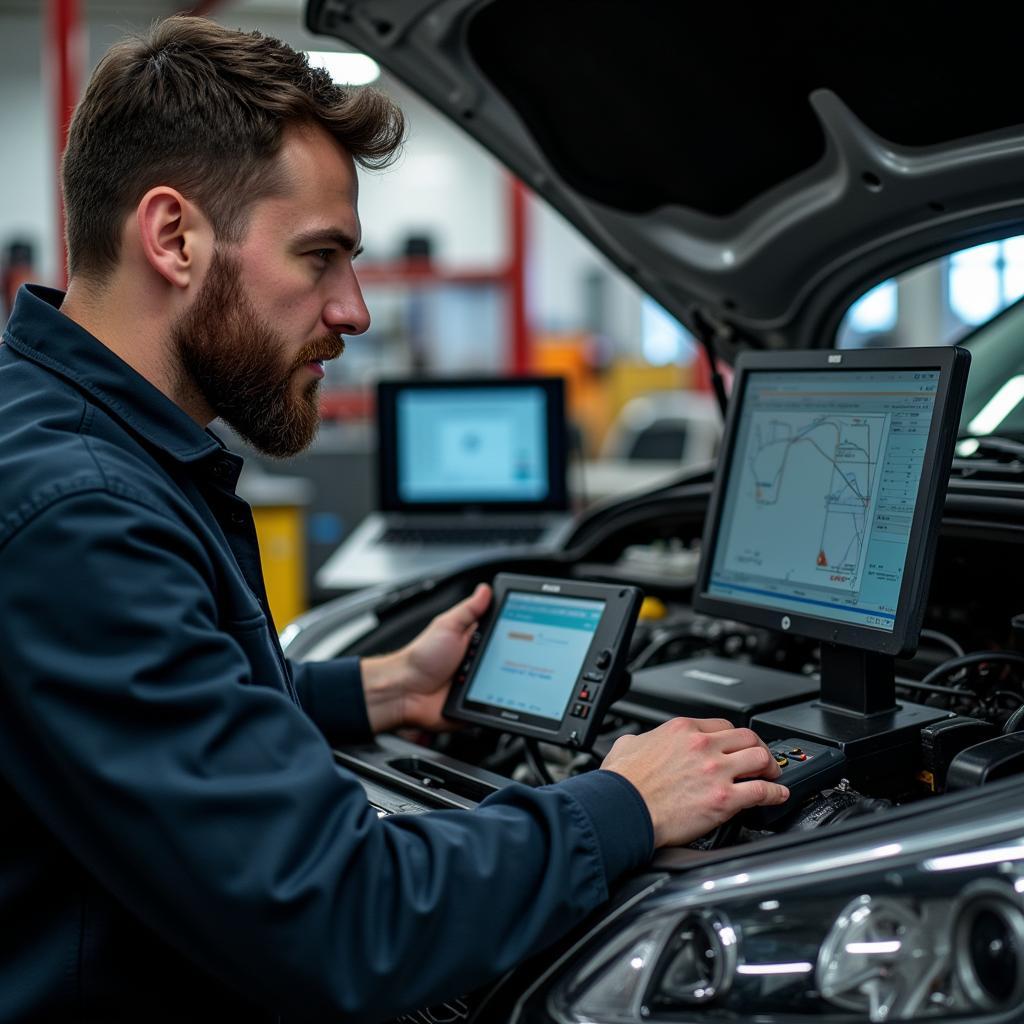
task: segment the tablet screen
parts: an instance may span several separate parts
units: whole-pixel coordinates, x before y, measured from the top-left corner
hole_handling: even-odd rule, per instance
[[[514,591],[509,591],[465,698],[470,701],[559,722],[564,715],[594,635],[605,609],[606,601]]]

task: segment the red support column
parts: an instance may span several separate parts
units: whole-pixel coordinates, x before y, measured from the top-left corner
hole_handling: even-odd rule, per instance
[[[510,345],[507,368],[510,374],[518,376],[528,373],[532,368],[532,340],[529,327],[526,296],[527,233],[527,189],[518,178],[509,175],[510,241],[510,259],[508,269],[508,291],[510,335]]]
[[[713,394],[712,377],[710,363],[705,348],[695,345],[696,349],[693,362],[693,379],[691,387],[695,390],[709,394]]]
[[[85,51],[85,38],[79,0],[48,0],[47,9],[48,36],[43,40],[43,65],[51,68],[54,109],[54,141],[56,161],[57,219],[59,266],[57,275],[59,287],[65,287],[67,282],[63,197],[60,185],[60,171],[61,159],[66,145],[69,124],[77,101]]]

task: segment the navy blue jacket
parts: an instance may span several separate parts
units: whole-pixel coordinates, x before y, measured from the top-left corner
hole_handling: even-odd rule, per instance
[[[649,858],[653,841],[648,813],[630,783],[603,770],[540,790],[512,784],[473,811],[377,818],[356,779],[334,764],[330,746],[369,736],[357,662],[292,664],[283,656],[269,615],[250,508],[233,491],[242,461],[98,341],[59,312],[60,292],[21,289],[0,353],[0,1020],[195,1020],[222,1014],[224,1019],[376,1020],[472,989],[551,942],[606,898],[612,879]]]

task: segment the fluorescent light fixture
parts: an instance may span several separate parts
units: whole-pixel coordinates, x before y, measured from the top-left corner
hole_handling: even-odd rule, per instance
[[[1024,375],[1016,375],[1008,380],[993,396],[970,422],[967,429],[968,434],[987,435],[992,433],[1016,408],[1024,398]]]
[[[335,84],[356,86],[369,84],[380,76],[380,68],[376,61],[364,54],[352,52],[318,51],[308,51],[307,56],[311,67],[322,68],[328,72]]]

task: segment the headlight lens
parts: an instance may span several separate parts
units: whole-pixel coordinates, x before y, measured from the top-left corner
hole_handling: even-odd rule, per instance
[[[925,832],[902,842],[848,848],[838,853],[795,852],[787,865],[778,856],[747,857],[748,871],[673,882],[614,924],[614,940],[590,944],[548,991],[547,1014],[562,1022],[613,1024],[757,1020],[763,1024],[816,1017],[838,1022],[871,1020],[881,1022],[995,1014],[1024,1004],[1024,843],[1019,819],[1010,829],[1003,816],[971,828]]]
[[[725,997],[735,975],[737,967],[737,935],[725,915],[706,910],[686,914],[679,924],[664,957],[660,978],[654,990],[655,1005],[704,1005]]]

